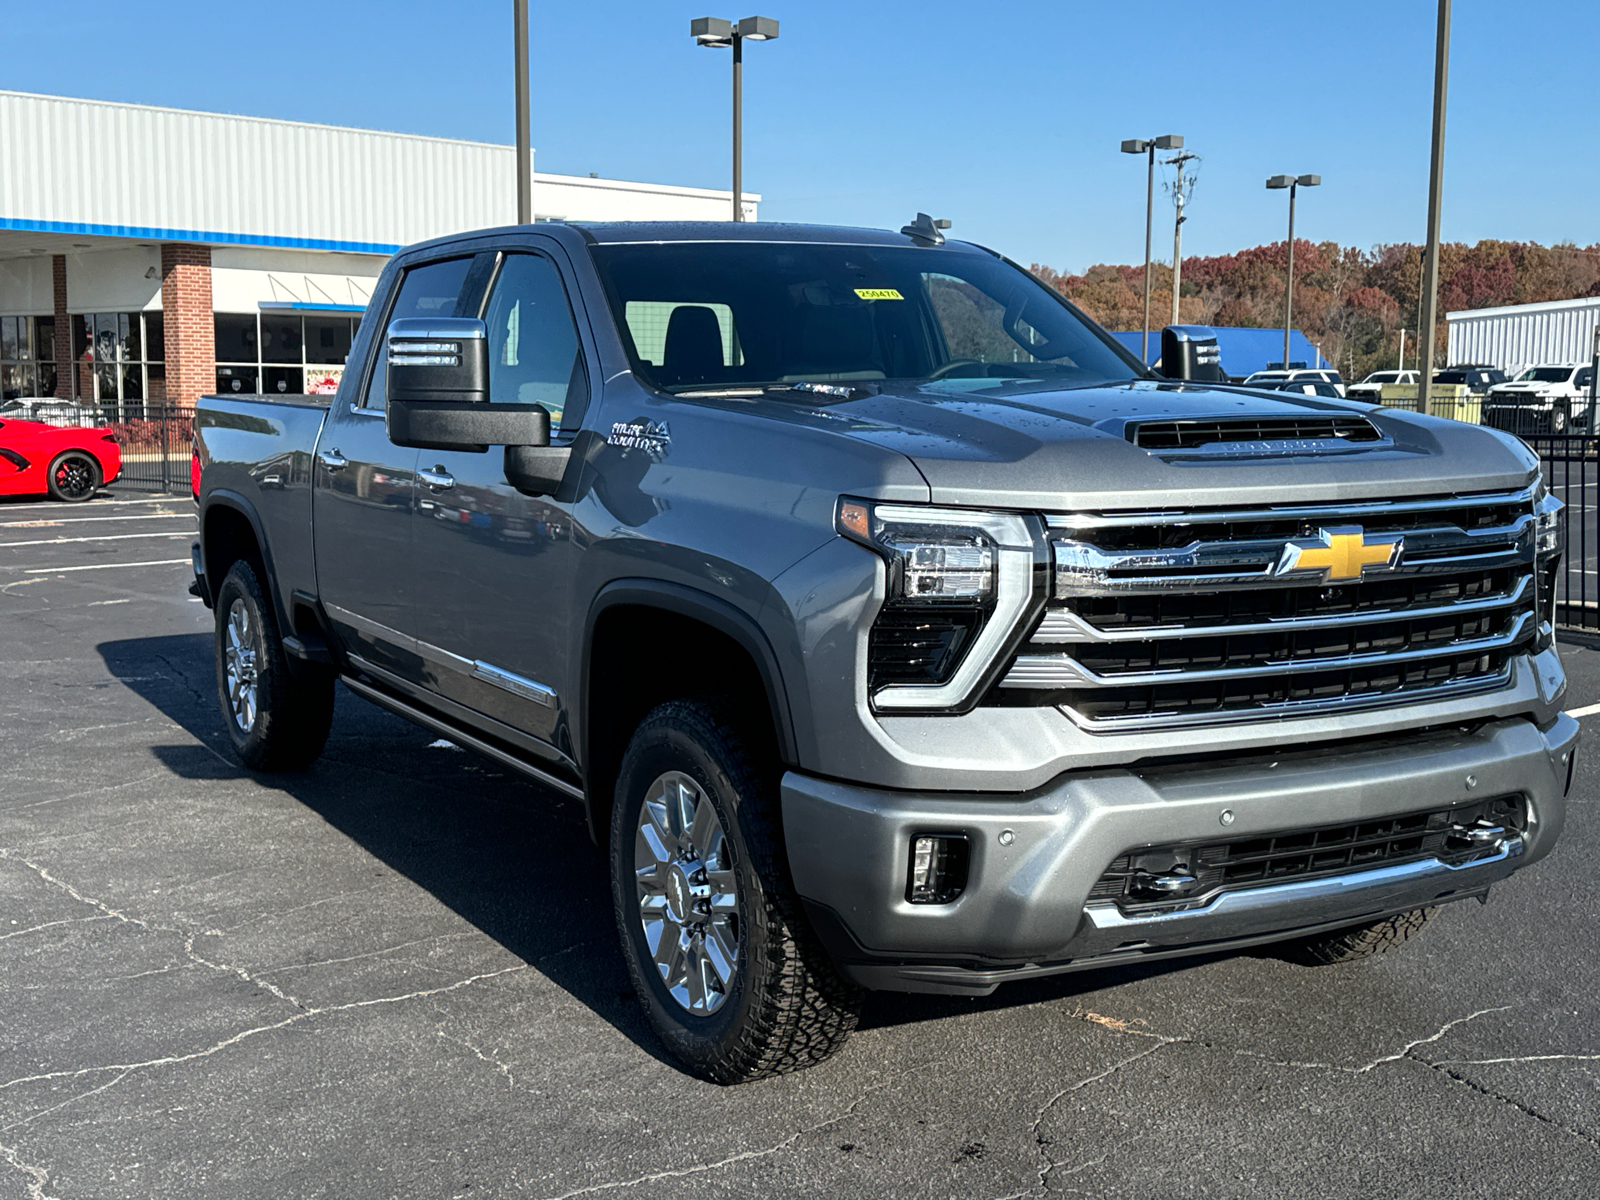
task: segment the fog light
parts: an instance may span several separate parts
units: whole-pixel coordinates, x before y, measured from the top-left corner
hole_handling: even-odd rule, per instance
[[[963,835],[919,835],[912,838],[907,898],[913,904],[945,904],[954,900],[963,892],[967,879],[969,854],[967,838]]]

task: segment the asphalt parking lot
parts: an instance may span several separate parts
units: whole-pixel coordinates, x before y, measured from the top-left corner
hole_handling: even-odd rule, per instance
[[[76,506],[0,502],[0,1200],[120,1197],[919,1197],[1594,1196],[1600,1185],[1600,892],[1584,882],[1600,854],[1595,753],[1581,754],[1566,834],[1553,856],[1497,887],[1488,905],[1454,904],[1398,955],[1316,971],[1257,954],[1084,974],[1004,989],[984,1001],[878,995],[843,1054],[806,1074],[725,1090],[684,1077],[665,1060],[629,991],[615,941],[602,855],[590,845],[578,805],[454,749],[343,691],[327,755],[303,776],[252,777],[228,755],[214,696],[209,612],[187,595],[191,502],[123,494]],[[1600,649],[1567,644],[1571,709],[1600,702]]]

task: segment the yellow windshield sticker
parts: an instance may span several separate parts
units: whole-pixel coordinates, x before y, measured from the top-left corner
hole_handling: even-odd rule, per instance
[[[903,296],[897,289],[889,288],[855,288],[855,293],[860,299],[869,301],[880,300],[903,300]]]

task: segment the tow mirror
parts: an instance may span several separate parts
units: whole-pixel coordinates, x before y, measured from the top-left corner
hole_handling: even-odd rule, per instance
[[[488,342],[484,322],[471,319],[444,318],[440,319],[403,319],[392,322],[387,331],[386,417],[389,441],[404,447],[483,452],[493,445],[546,447],[550,443],[550,412],[539,404],[491,404],[489,393]]]
[[[1170,379],[1190,380],[1212,382],[1227,382],[1227,377],[1220,364],[1220,351],[1214,330],[1204,326],[1167,326],[1161,333],[1161,374]]]

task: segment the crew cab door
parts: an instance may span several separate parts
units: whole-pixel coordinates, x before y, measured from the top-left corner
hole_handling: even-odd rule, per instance
[[[373,365],[353,389],[339,391],[319,441],[314,470],[314,545],[320,599],[346,650],[368,664],[415,683],[421,674],[414,638],[412,550],[418,450],[395,446],[388,438],[385,421],[386,323],[402,317],[452,316],[473,258],[466,256],[408,266],[386,312],[374,303],[366,319],[373,327],[362,330],[371,348],[363,358]]]
[[[504,446],[478,452],[422,449],[418,462],[418,499],[411,561],[418,651],[423,660],[425,686],[445,698],[538,740],[530,748],[561,761],[572,754],[563,732],[564,689],[574,645],[569,597],[573,569],[570,506],[550,495],[525,495],[506,482]],[[558,262],[529,241],[502,253],[481,312],[488,331],[490,403],[542,404],[551,412],[552,443],[570,442],[589,396],[584,350]]]

